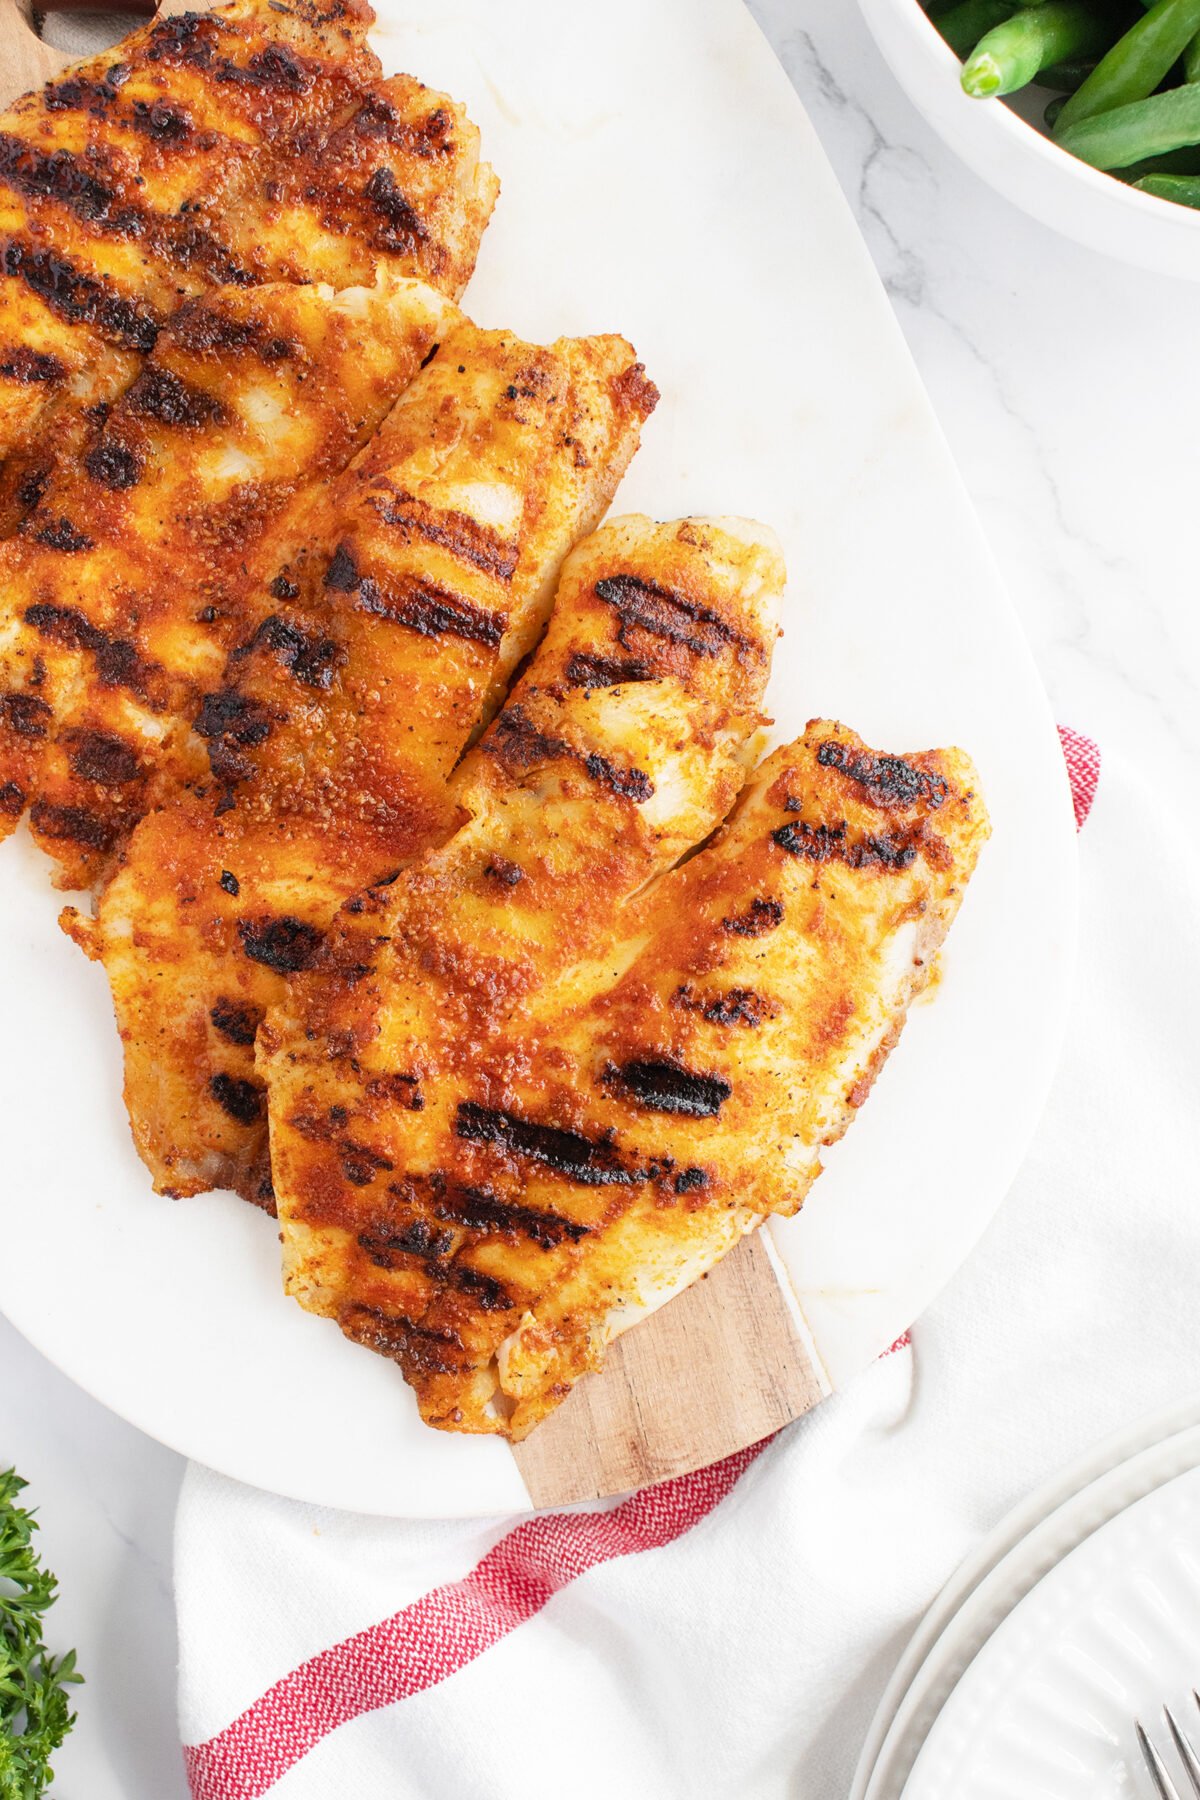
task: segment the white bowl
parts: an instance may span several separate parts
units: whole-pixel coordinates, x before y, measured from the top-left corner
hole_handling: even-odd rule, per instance
[[[912,101],[947,144],[1001,194],[1044,223],[1094,249],[1158,272],[1200,281],[1200,212],[1143,193],[1073,158],[998,99],[979,100],[965,95],[959,82],[960,62],[915,0],[859,0],[862,11],[882,53]]]

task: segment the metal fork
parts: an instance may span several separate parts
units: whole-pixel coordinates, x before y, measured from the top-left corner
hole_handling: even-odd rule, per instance
[[[1155,1746],[1139,1722],[1135,1721],[1135,1730],[1140,1748],[1160,1800],[1180,1800],[1179,1792]],[[1164,1706],[1162,1711],[1170,1735],[1189,1781],[1191,1793],[1200,1800],[1200,1758],[1185,1732],[1180,1728],[1168,1707]],[[1200,1712],[1200,1695],[1194,1689],[1191,1697]]]

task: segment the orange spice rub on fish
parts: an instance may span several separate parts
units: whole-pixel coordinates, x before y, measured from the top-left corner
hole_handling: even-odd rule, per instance
[[[335,1318],[350,1336],[398,1361],[431,1425],[523,1437],[603,1356],[610,1338],[696,1279],[769,1212],[794,1212],[820,1170],[822,1149],[844,1133],[891,1049],[955,914],[989,827],[970,760],[953,749],[903,757],[873,751],[840,724],[818,721],[756,771],[716,840],[636,893],[616,898],[607,883],[605,796],[592,845],[571,818],[587,804],[577,791],[564,812],[560,773],[545,750],[531,756],[499,811],[495,797],[447,846],[391,888],[352,902],[314,971],[297,979],[261,1036],[288,1284],[306,1306]],[[582,653],[616,685],[598,691],[620,720],[634,672],[617,622],[612,641]],[[660,630],[676,621],[656,593],[645,611]],[[538,790],[537,817],[523,818],[521,782]],[[615,732],[596,754],[617,766]]]
[[[269,1205],[265,1104],[252,1049],[259,1019],[284,992],[285,977],[311,962],[340,904],[359,888],[384,879],[455,828],[457,804],[446,783],[467,741],[491,711],[543,625],[563,556],[605,509],[657,395],[622,338],[564,339],[546,349],[463,323],[452,331],[357,462],[335,486],[314,534],[255,596],[243,637],[196,720],[196,742],[211,764],[207,777],[140,822],[91,920],[73,919],[72,933],[106,964],[126,1050],[126,1094],[136,1143],[160,1190],[180,1194],[225,1184]]]

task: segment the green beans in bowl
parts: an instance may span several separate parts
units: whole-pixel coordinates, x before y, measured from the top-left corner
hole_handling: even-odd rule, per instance
[[[1020,0],[923,0],[874,0],[859,0],[868,23],[902,84],[933,126],[985,179],[1036,217],[1092,247],[1163,272],[1200,279],[1200,0]]]

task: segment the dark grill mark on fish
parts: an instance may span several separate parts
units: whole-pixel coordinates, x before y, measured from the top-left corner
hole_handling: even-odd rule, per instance
[[[210,1077],[209,1087],[213,1097],[225,1112],[239,1124],[249,1126],[257,1122],[262,1110],[262,1091],[251,1081],[222,1072]]]
[[[345,1106],[333,1105],[326,1113],[316,1115],[300,1112],[294,1113],[288,1121],[291,1127],[308,1141],[321,1143],[330,1142],[348,1121],[349,1113]]]
[[[435,510],[407,493],[399,493],[392,499],[375,501],[376,509],[384,522],[396,528],[407,538],[415,536],[444,548],[460,559],[503,582],[510,581],[519,561],[519,547],[503,539],[493,530],[463,512]]]
[[[49,354],[35,351],[25,346],[13,346],[0,353],[0,376],[23,385],[56,383],[65,379],[67,372],[65,365],[57,358]]]
[[[233,897],[237,897],[240,893],[240,883],[234,873],[228,870],[222,870],[218,885],[228,894]]]
[[[269,590],[273,597],[280,600],[289,600],[297,598],[300,592],[299,585],[290,580],[285,574],[281,573],[271,582]]]
[[[652,1110],[696,1118],[714,1117],[732,1093],[732,1085],[719,1075],[696,1073],[671,1060],[634,1060],[608,1072],[607,1079],[619,1083],[641,1104]]]
[[[535,726],[522,706],[510,703],[498,717],[482,745],[485,751],[498,757],[510,770],[519,771],[562,757],[581,762],[590,778],[607,786],[613,791],[640,804],[652,797],[655,790],[650,778],[641,770],[622,769],[597,752],[584,755],[565,740],[545,733]]]
[[[24,791],[14,782],[8,781],[0,784],[0,811],[8,816],[19,818],[23,812],[26,798]]]
[[[298,95],[306,94],[313,85],[313,76],[290,47],[283,44],[269,44],[266,48],[254,54],[247,63],[247,77],[265,88],[272,88]],[[240,71],[234,71],[228,78],[243,78]]]
[[[709,1178],[707,1172],[702,1168],[693,1166],[682,1171],[675,1177],[673,1185],[675,1193],[679,1195],[701,1191],[708,1186]]]
[[[252,1004],[244,1004],[220,998],[210,1011],[210,1019],[215,1029],[230,1042],[241,1047],[248,1047],[254,1044],[257,1031],[263,1016],[262,1009]]]
[[[17,735],[29,739],[42,739],[46,737],[48,724],[52,716],[51,707],[37,696],[28,693],[14,692],[0,696],[0,723]]]
[[[22,140],[0,132],[0,179],[15,192],[27,198],[53,199],[84,221],[105,221],[115,198],[114,193],[67,150],[57,150],[47,155]]]
[[[217,399],[202,389],[190,386],[169,370],[158,367],[148,367],[139,374],[126,396],[125,404],[128,410],[137,417],[152,419],[168,425],[199,428],[225,419],[225,409]]]
[[[509,889],[516,887],[524,878],[524,872],[518,865],[501,856],[494,856],[485,868],[484,873],[487,878],[497,881]]]
[[[275,614],[260,626],[249,648],[264,647],[275,653],[283,664],[301,683],[317,689],[328,690],[332,685],[334,673],[342,658],[341,647],[329,637],[310,637],[296,624]]]
[[[185,351],[202,354],[212,351],[231,352],[247,351],[256,354],[266,363],[273,364],[286,360],[297,354],[297,346],[277,336],[267,337],[263,321],[233,316],[210,299],[186,304],[171,320],[171,338]]]
[[[406,577],[400,586],[385,592],[374,579],[367,577],[358,582],[358,603],[362,610],[430,638],[450,636],[492,647],[501,644],[508,621],[504,613],[489,613],[468,600],[433,583]]]
[[[128,80],[132,72],[130,66],[115,61],[98,83],[78,75],[69,77],[54,85],[48,85],[41,91],[44,108],[50,112],[85,109],[95,117],[107,118],[120,89]]]
[[[511,770],[526,770],[538,764],[571,754],[571,748],[565,741],[542,732],[533,724],[522,706],[510,702],[499,715],[481,745],[485,751],[496,756]]]
[[[139,694],[143,694],[147,669],[133,644],[126,640],[114,638],[95,625],[76,609],[47,603],[38,603],[25,609],[24,619],[34,630],[53,641],[90,652],[94,656],[98,677],[105,685],[124,686]]]
[[[70,767],[79,778],[105,785],[123,785],[137,780],[141,772],[139,761],[134,753],[124,741],[116,736],[95,731],[80,730],[67,735],[66,742]]]
[[[948,790],[945,780],[897,757],[874,753],[833,740],[826,740],[817,749],[817,760],[821,767],[833,767],[863,788],[872,802],[883,807],[907,807],[923,801],[937,810],[947,798]]]
[[[342,1173],[353,1186],[365,1187],[374,1181],[380,1172],[391,1172],[394,1167],[392,1162],[374,1152],[367,1146],[348,1141],[340,1147]]]
[[[378,93],[370,93],[351,121],[351,128],[356,135],[367,138],[378,138],[388,135],[391,127],[398,121],[397,111]]]
[[[182,223],[176,223],[162,233],[162,251],[171,261],[186,269],[201,269],[213,282],[245,287],[256,285],[259,278],[236,262],[228,248],[194,219],[188,218]]]
[[[623,648],[630,649],[629,634],[634,628],[680,645],[697,655],[716,656],[727,645],[759,649],[712,609],[633,575],[621,574],[600,579],[594,589],[598,598],[615,609],[621,621],[617,637]]]
[[[258,745],[268,737],[272,728],[272,717],[265,706],[235,689],[226,687],[205,696],[195,723],[197,733],[214,745],[225,745],[245,748]],[[214,751],[210,747],[210,760]]]
[[[439,1198],[434,1204],[438,1216],[477,1232],[495,1235],[527,1237],[543,1248],[552,1248],[564,1241],[577,1244],[590,1234],[592,1227],[552,1211],[539,1210],[506,1200],[486,1190],[466,1187]]]
[[[55,551],[65,554],[78,554],[93,547],[93,541],[63,516],[37,528],[33,533],[35,541]]]
[[[160,99],[150,103],[138,100],[133,103],[131,121],[134,128],[158,144],[181,142],[192,134],[192,126],[187,117]]]
[[[749,989],[735,988],[706,1001],[685,984],[677,990],[674,1000],[686,1010],[699,1013],[707,1022],[722,1026],[744,1025],[755,1029],[766,1019],[773,1016],[776,1009],[773,1003]]]
[[[89,475],[100,484],[113,491],[126,490],[136,485],[141,476],[141,466],[133,451],[118,442],[104,438],[90,450],[85,459],[85,466]]]
[[[633,800],[640,804],[650,799],[655,792],[653,783],[644,772],[636,769],[621,769],[599,753],[591,753],[586,757],[585,767],[590,777],[608,786],[615,792]]]
[[[88,323],[126,347],[147,353],[154,348],[159,329],[158,321],[141,313],[134,305],[51,250],[37,248],[10,238],[0,247],[0,273],[21,281],[60,317],[72,323]]]
[[[454,1238],[452,1232],[434,1229],[426,1220],[418,1219],[399,1229],[365,1231],[358,1235],[357,1242],[373,1264],[384,1269],[394,1269],[400,1257],[411,1256],[427,1261],[444,1257],[453,1248]]]
[[[575,1132],[525,1120],[505,1111],[486,1107],[476,1102],[460,1102],[455,1118],[455,1134],[468,1141],[488,1144],[544,1164],[566,1179],[585,1185],[629,1185],[648,1178],[645,1172],[622,1167],[610,1143],[596,1143]]]
[[[356,1303],[345,1308],[339,1316],[339,1323],[346,1335],[379,1353],[401,1361],[414,1372],[420,1374],[440,1374],[456,1372],[464,1366],[464,1353],[461,1338],[451,1330],[426,1328],[406,1316],[385,1313],[381,1308]]]
[[[16,489],[16,498],[20,506],[29,509],[36,507],[41,501],[48,485],[51,471],[50,464],[42,464],[27,469],[18,482]]]
[[[587,689],[607,688],[653,679],[653,670],[644,662],[635,658],[608,657],[587,653],[576,653],[571,656],[564,673],[569,686]]]
[[[453,1286],[470,1296],[483,1312],[507,1311],[512,1310],[516,1303],[500,1281],[482,1272],[461,1264],[452,1264],[446,1271],[446,1276]]]
[[[251,55],[244,68],[219,52],[221,44],[232,35],[212,18],[188,13],[160,22],[153,31],[145,53],[148,60],[194,68],[203,71],[210,81],[271,93],[303,94],[311,88],[314,76],[289,46],[273,43]]]
[[[151,32],[147,48],[148,60],[163,60],[176,52],[205,47],[211,55],[213,31],[202,32],[204,20],[201,14],[185,13],[158,21]]]
[[[398,185],[393,170],[381,166],[372,174],[363,191],[364,197],[371,209],[381,217],[384,226],[377,235],[380,247],[397,252],[411,250],[427,240],[428,234],[419,216]]]
[[[746,937],[757,937],[765,935],[777,928],[784,916],[784,908],[779,902],[772,899],[755,898],[744,913],[732,916],[722,921],[722,929],[728,934]]]
[[[281,974],[291,974],[312,967],[322,944],[322,933],[316,928],[289,915],[272,919],[239,922],[238,929],[245,954],[253,960]]]
[[[416,1077],[406,1074],[390,1074],[373,1078],[367,1085],[367,1092],[374,1097],[383,1098],[410,1111],[417,1112],[424,1110],[425,1102]],[[347,907],[353,911],[353,901]]]
[[[117,829],[111,823],[80,807],[54,805],[45,801],[36,801],[31,809],[30,817],[32,826],[41,836],[55,840],[69,840],[86,848],[100,851],[110,848],[115,839]]]
[[[42,91],[44,108],[50,112],[75,110],[87,105],[90,111],[103,111],[107,101],[116,97],[116,89],[108,87],[105,83],[95,84],[80,78],[70,78],[59,83],[45,86]]]
[[[323,579],[323,586],[330,591],[351,593],[356,591],[361,583],[354,557],[346,543],[340,543],[334,553]]]
[[[778,828],[772,834],[772,841],[787,853],[818,864],[836,861],[852,869],[877,868],[901,870],[911,866],[919,853],[915,836],[866,835],[860,838],[849,839],[845,823],[832,827],[796,821]]]

